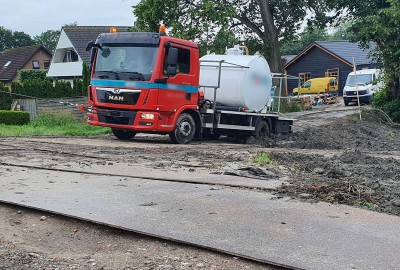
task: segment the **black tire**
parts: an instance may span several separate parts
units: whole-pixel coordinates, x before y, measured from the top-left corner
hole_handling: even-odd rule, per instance
[[[195,122],[193,118],[190,114],[186,113],[183,113],[178,117],[174,131],[168,134],[170,138],[173,143],[178,144],[185,144],[190,143],[194,139],[196,132],[196,126]]]
[[[121,140],[129,140],[133,138],[136,134],[136,132],[130,130],[112,129],[112,132],[115,137]]]
[[[344,100],[344,104],[345,106],[349,106],[349,101],[345,99]]]
[[[270,137],[270,128],[268,122],[264,120],[261,120],[257,125],[255,131],[255,138],[258,139],[265,139]]]

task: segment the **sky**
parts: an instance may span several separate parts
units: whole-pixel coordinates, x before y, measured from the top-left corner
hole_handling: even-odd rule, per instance
[[[79,26],[89,25],[94,26],[98,25],[109,26],[132,26],[134,22],[133,10],[131,6],[137,4],[141,0],[46,0],[0,0],[0,25],[13,31],[22,31],[32,36],[37,35],[48,30],[60,30],[63,25],[77,22]]]

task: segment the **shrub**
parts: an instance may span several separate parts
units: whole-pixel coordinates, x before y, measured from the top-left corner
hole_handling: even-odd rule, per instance
[[[280,108],[280,113],[301,112],[302,110],[301,104],[294,100],[292,101],[287,101],[282,99],[281,101]],[[274,105],[274,111],[278,111],[278,100],[275,100]]]
[[[34,80],[35,79],[53,81],[48,77],[46,77],[47,71],[45,70],[21,70],[19,71],[20,79],[18,79],[22,82],[23,82],[30,80]]]
[[[383,109],[387,103],[391,102],[393,100],[390,93],[387,89],[382,89],[375,94],[375,96],[372,101],[372,107],[379,109]]]
[[[12,97],[11,93],[9,94],[4,92],[9,92],[9,89],[6,87],[1,83],[0,84],[0,110],[10,110],[11,108],[12,101]]]
[[[30,115],[28,112],[14,111],[6,111],[2,110],[1,112],[0,110],[0,124],[11,125],[24,125],[29,123],[30,121]]]
[[[400,123],[400,98],[399,98],[385,104],[383,108],[383,112],[384,110],[394,122]]]

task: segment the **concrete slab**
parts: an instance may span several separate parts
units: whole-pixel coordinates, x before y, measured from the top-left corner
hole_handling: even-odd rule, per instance
[[[110,163],[106,162],[99,164],[89,164],[89,166],[81,162],[70,161],[62,163],[55,163],[51,160],[35,159],[30,160],[25,157],[14,158],[13,161],[1,162],[7,158],[0,158],[0,164],[5,165],[25,166],[33,168],[45,167],[54,170],[66,171],[79,173],[80,172],[85,172],[89,174],[106,174],[113,176],[140,178],[146,178],[155,180],[174,181],[178,181],[192,183],[204,183],[214,185],[224,185],[234,187],[256,188],[266,190],[274,190],[286,182],[284,178],[256,179],[229,175],[213,174],[207,173],[204,168],[198,170],[193,169],[193,173],[187,169],[160,169],[154,168],[141,164],[124,163],[120,162],[116,163]]]
[[[0,200],[103,223],[130,230],[196,244],[263,261],[286,265],[302,269],[398,269],[400,262],[400,218],[345,206],[338,206],[321,203],[312,205],[291,200],[277,200],[271,195],[264,192],[226,188],[217,189],[207,185],[202,185],[110,177],[0,166]]]

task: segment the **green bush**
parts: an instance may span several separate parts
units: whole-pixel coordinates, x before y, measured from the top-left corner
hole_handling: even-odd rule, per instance
[[[11,108],[12,101],[12,97],[11,93],[6,93],[4,92],[9,92],[9,88],[5,86],[1,83],[0,84],[0,110],[10,110]]]
[[[281,101],[280,108],[280,113],[301,112],[302,110],[301,104],[295,101],[287,101],[282,99]],[[278,102],[277,99],[274,103],[274,111],[278,111]]]
[[[21,70],[18,72],[20,76],[20,81],[23,82],[31,80],[39,79],[40,80],[47,80],[51,82],[52,81],[51,78],[47,77],[46,78],[47,71],[45,70]]]
[[[382,89],[375,94],[375,96],[372,101],[372,107],[379,109],[383,109],[387,103],[391,102],[393,100],[390,93],[387,89]]]
[[[16,82],[12,83],[11,87],[14,99],[20,98],[24,98],[24,96],[39,98],[58,98],[71,97],[82,96],[82,87],[83,83],[82,80],[75,79],[73,88],[70,82],[57,81],[54,85],[51,81],[47,80],[35,79],[31,79],[33,80],[28,80],[21,83]]]
[[[383,108],[383,112],[384,110],[394,122],[400,123],[400,98],[399,98],[385,104]]]
[[[29,123],[30,121],[30,115],[28,112],[14,111],[7,111],[3,110],[1,111],[0,112],[0,124],[11,125],[24,125]]]

